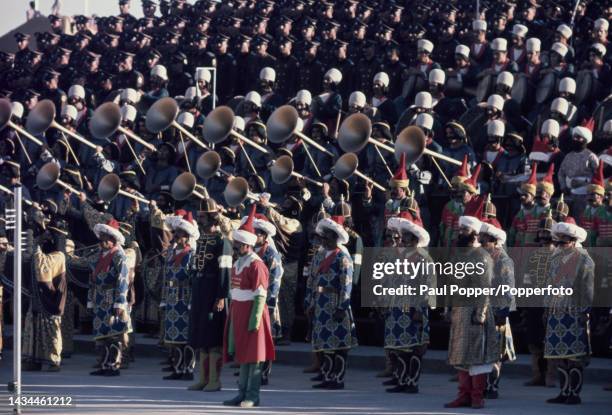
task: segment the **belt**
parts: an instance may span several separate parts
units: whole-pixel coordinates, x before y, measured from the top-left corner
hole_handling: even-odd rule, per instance
[[[317,288],[317,292],[320,293],[333,294],[337,294],[338,292],[339,291],[332,287],[328,287],[318,286]]]
[[[173,281],[168,281],[167,283],[168,287],[172,288],[176,287],[177,288],[181,288],[190,287],[190,281],[184,281],[176,283]]]
[[[268,291],[261,286],[256,290],[250,290],[235,288],[230,289],[230,296],[233,301],[249,301],[253,300],[257,296],[266,296]]]

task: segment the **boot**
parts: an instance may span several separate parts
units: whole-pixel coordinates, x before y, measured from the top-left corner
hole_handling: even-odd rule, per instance
[[[557,366],[558,362],[554,359],[545,359],[546,366],[545,383],[546,387],[556,387],[557,383]]]
[[[271,372],[272,362],[270,361],[266,361],[262,363],[262,371],[261,369],[262,376],[261,385],[268,385]]]
[[[244,400],[239,404],[243,408],[250,408],[259,405],[259,396],[262,376],[261,371],[261,363],[248,364],[249,368],[249,374],[248,385],[246,391]]]
[[[392,377],[394,373],[394,365],[395,355],[394,353],[389,351],[390,350],[385,350],[385,366],[384,370],[376,374],[376,377]]]
[[[181,380],[194,380],[194,373],[195,368],[196,360],[195,350],[189,345],[185,345],[183,348],[183,364],[181,370],[183,375]]]
[[[582,387],[583,381],[583,369],[580,367],[574,367],[569,370],[569,395],[564,403],[571,405],[581,404],[581,399],[579,395]]]
[[[472,380],[469,374],[469,372],[461,370],[462,371],[458,371],[458,380],[459,384],[458,389],[458,395],[456,399],[444,405],[446,408],[450,408],[467,407],[471,406],[471,402]]]
[[[106,373],[109,359],[110,351],[109,347],[107,345],[99,346],[99,351],[101,352],[100,356],[98,360],[99,364],[99,369],[94,371],[90,372],[90,375],[97,376],[104,376]]]
[[[545,386],[545,380],[543,374],[541,370],[541,365],[542,353],[531,352],[531,362],[532,378],[528,381],[524,383],[524,386]]]
[[[220,379],[222,363],[222,356],[221,352],[219,348],[214,348],[210,350],[208,368],[209,366],[209,381],[204,390],[206,392],[213,392],[221,390],[221,384]]]
[[[308,367],[303,369],[303,373],[315,373],[319,372],[321,364],[320,359],[320,352],[315,352],[311,354],[313,357],[311,366]]]
[[[174,361],[173,372],[169,375],[162,378],[165,380],[177,380],[182,379],[183,374],[181,369],[183,365],[183,350],[179,347],[175,347],[174,352],[176,357]]]
[[[330,377],[331,377],[331,381],[327,384],[327,389],[337,390],[344,389],[344,379],[346,371],[347,355],[345,351],[339,351],[334,354],[334,358],[333,373]]]
[[[397,357],[396,362],[397,367],[394,373],[394,378],[383,383],[383,385],[396,385],[395,387],[386,389],[386,392],[393,393],[405,392],[408,376],[408,363],[405,358],[404,354],[400,353]]]
[[[208,367],[209,369],[209,354],[203,348],[200,352],[200,368],[199,381],[196,383],[188,387],[188,390],[198,391],[199,390],[203,390],[208,383],[209,375]]]
[[[331,381],[332,372],[334,363],[334,358],[332,353],[323,353],[323,358],[321,366],[321,373],[317,376],[310,379],[313,381],[319,381],[322,382],[311,386],[316,389],[327,388]]]
[[[418,393],[418,381],[420,377],[422,365],[422,357],[415,354],[411,354],[409,361],[409,365],[408,374],[405,382],[406,384],[406,392],[414,394],[414,393]]]
[[[569,373],[566,367],[562,366],[563,365],[558,365],[557,369],[559,374],[560,388],[560,393],[557,397],[549,399],[545,402],[550,403],[565,403],[569,395],[570,382],[569,377]]]
[[[484,394],[485,398],[490,399],[497,399],[499,395],[498,394],[498,385],[500,376],[501,364],[500,362],[493,365],[493,370],[486,375],[486,388]]]
[[[223,406],[240,406],[241,402],[245,400],[245,396],[249,380],[249,364],[240,365],[240,374],[238,384],[238,395],[230,400],[223,401]]]
[[[472,389],[471,390],[471,407],[474,409],[480,409],[484,407],[484,391],[486,387],[487,379],[487,374],[480,374],[475,376],[471,376]]]

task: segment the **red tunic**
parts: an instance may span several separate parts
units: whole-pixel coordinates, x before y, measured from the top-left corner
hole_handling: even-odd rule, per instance
[[[235,262],[232,268],[231,279],[232,299],[230,304],[229,317],[226,323],[224,339],[224,362],[234,361],[241,364],[262,362],[275,359],[275,353],[273,341],[271,334],[271,327],[268,309],[264,307],[260,325],[258,329],[253,331],[248,330],[250,316],[253,305],[253,299],[241,300],[234,294],[236,289],[240,289],[242,294],[259,290],[259,295],[266,296],[269,280],[269,274],[266,265],[255,253],[251,253],[247,258],[242,258]],[[235,353],[232,360],[228,352],[228,343],[229,335],[233,335]],[[232,333],[228,333],[231,327]]]

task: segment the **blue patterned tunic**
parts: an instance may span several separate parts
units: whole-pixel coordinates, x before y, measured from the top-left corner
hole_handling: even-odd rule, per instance
[[[164,343],[169,344],[187,344],[189,339],[189,307],[191,299],[191,274],[189,271],[189,267],[194,251],[191,247],[187,246],[184,250],[175,248],[170,250],[167,256],[164,268],[164,283],[162,291],[162,303],[165,307],[164,334]]]
[[[280,253],[271,245],[267,243],[260,247],[256,247],[257,254],[262,260],[268,268],[269,272],[269,283],[266,301],[270,311],[272,335],[273,338],[278,338],[282,337],[281,324],[278,302],[278,297],[281,285],[283,273],[282,260]]]
[[[385,349],[397,349],[405,351],[409,351],[416,347],[428,345],[429,341],[430,328],[429,323],[429,296],[426,294],[414,296],[397,296],[392,299],[393,303],[386,313],[385,323],[384,344]],[[425,250],[414,251],[414,249],[408,248],[398,250],[400,257],[407,257],[409,261],[418,262],[422,259],[426,262],[431,262],[431,259]],[[424,273],[411,280],[407,278],[397,282],[418,287],[419,284],[426,284],[430,287],[435,286],[435,274],[429,275]]]
[[[594,262],[586,251],[582,248],[559,248],[552,254],[547,283],[555,287],[572,287],[574,291],[574,296],[550,296],[547,301],[547,310],[548,316],[546,326],[544,357],[552,359],[574,359],[587,358],[591,353],[588,314],[591,310],[588,306],[592,301],[593,297],[594,275]]]
[[[114,253],[103,253],[100,257],[99,261],[101,261],[104,255],[113,255],[108,269],[99,269],[93,273],[93,283],[88,291],[88,304],[93,310],[93,333],[95,341],[120,335],[124,333],[128,333],[132,331],[131,321],[128,309],[127,295],[128,293],[128,280],[129,270],[127,265],[125,253],[122,248],[118,247]],[[114,309],[122,309],[123,313],[119,316],[115,316]]]
[[[312,335],[312,345],[314,351],[329,351],[347,349],[357,346],[356,332],[350,302],[352,286],[353,265],[351,257],[346,248],[340,247],[333,251],[328,251],[321,247],[315,254],[311,266],[311,282],[307,290],[306,296],[308,307],[314,309],[314,315]]]

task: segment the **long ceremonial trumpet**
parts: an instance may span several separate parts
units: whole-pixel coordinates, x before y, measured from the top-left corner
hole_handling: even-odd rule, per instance
[[[296,109],[292,106],[288,105],[284,105],[276,109],[269,117],[266,125],[269,142],[281,144],[291,138],[291,136],[296,135],[300,138],[320,151],[334,158],[334,154],[329,151],[315,141],[298,130],[299,116]]]
[[[121,126],[121,122],[122,120],[120,108],[115,102],[108,102],[98,106],[89,122],[89,129],[92,135],[98,139],[106,139],[117,131],[134,140],[141,144],[150,150],[156,152],[157,148],[140,137],[133,132]]]
[[[103,201],[108,202],[112,201],[119,194],[138,201],[149,204],[150,202],[149,200],[135,195],[125,191],[121,189],[121,182],[119,176],[113,173],[109,173],[102,178],[98,186],[97,192],[99,196]]]
[[[4,192],[11,195],[14,195],[14,192],[7,188],[1,185],[0,186],[0,191]],[[24,198],[23,201],[27,204],[31,206],[32,205],[32,201]]]
[[[204,139],[209,142],[215,144],[222,142],[230,135],[235,137],[263,153],[268,154],[269,152],[266,148],[249,139],[233,130],[234,114],[233,110],[227,106],[220,106],[211,111],[206,117],[202,129]]]
[[[410,164],[415,162],[420,159],[423,154],[428,155],[458,166],[461,166],[461,162],[455,159],[430,150],[426,148],[426,138],[424,132],[418,127],[413,125],[403,129],[397,137],[395,142],[396,158],[402,153],[406,154],[406,162]]]
[[[219,154],[215,151],[211,150],[202,154],[198,159],[196,165],[196,171],[197,175],[203,179],[207,179],[213,177],[218,171],[227,176],[231,174],[220,168],[222,163]]]
[[[39,146],[43,146],[43,142],[18,125],[11,121],[12,111],[12,107],[11,102],[7,99],[0,99],[0,131],[7,127],[12,129],[21,134]]]
[[[246,179],[242,177],[235,177],[229,181],[223,193],[224,198],[229,206],[234,207],[238,206],[248,198],[257,202],[259,202],[259,196],[256,194],[250,191],[248,183]],[[277,208],[278,206],[273,203],[269,203],[269,207]]]
[[[197,186],[197,179],[193,174],[188,172],[184,172],[177,177],[174,181],[171,187],[171,191],[172,197],[176,200],[180,201],[185,200],[192,196],[196,196],[200,199],[204,199],[208,197],[201,193],[196,190]]]
[[[146,125],[147,130],[155,134],[164,131],[172,126],[184,134],[201,147],[207,150],[211,150],[204,143],[178,123],[176,119],[179,112],[179,107],[176,101],[170,97],[166,97],[158,100],[151,106],[147,112],[145,125]]]
[[[97,146],[78,134],[64,127],[55,121],[56,111],[55,104],[50,100],[46,99],[39,102],[29,114],[26,121],[26,127],[27,131],[35,135],[43,133],[50,128],[56,129],[78,141],[96,150]]]
[[[373,185],[383,192],[387,190],[387,189],[373,180],[366,176],[361,172],[357,169],[358,165],[358,160],[357,156],[353,153],[345,153],[338,159],[333,167],[332,172],[335,177],[341,180],[347,179],[354,174]]]
[[[60,167],[56,164],[52,162],[48,162],[40,169],[37,175],[36,179],[36,183],[39,188],[43,190],[48,190],[52,188],[56,184],[73,193],[79,195],[81,192],[75,189],[71,186],[59,179],[61,172]]]
[[[270,168],[271,173],[271,177],[274,182],[278,184],[282,184],[287,182],[291,177],[295,177],[316,185],[323,188],[323,183],[320,182],[300,174],[294,171],[294,163],[291,157],[286,155],[280,157],[275,160]]]
[[[342,150],[348,153],[353,152],[355,153],[361,151],[369,143],[381,148],[389,152],[394,153],[395,149],[391,146],[385,144],[371,138],[372,130],[372,124],[370,119],[364,113],[355,113],[346,118],[341,125],[338,135],[338,143]]]

